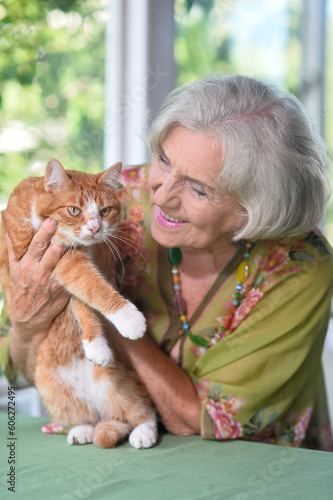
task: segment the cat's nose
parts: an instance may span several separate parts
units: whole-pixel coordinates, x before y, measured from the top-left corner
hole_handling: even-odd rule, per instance
[[[89,221],[87,225],[88,229],[92,235],[95,235],[100,229],[100,225],[98,221],[90,220]]]

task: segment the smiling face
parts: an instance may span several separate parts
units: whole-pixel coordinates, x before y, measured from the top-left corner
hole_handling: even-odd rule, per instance
[[[236,201],[221,192],[218,185],[218,180],[222,167],[222,148],[220,142],[216,139],[178,125],[171,128],[160,145],[150,169],[149,182],[151,189],[152,222],[151,227],[152,236],[161,245],[169,248],[174,247],[197,249],[210,251],[230,244],[233,235],[244,223],[244,218],[240,215],[242,208]]]

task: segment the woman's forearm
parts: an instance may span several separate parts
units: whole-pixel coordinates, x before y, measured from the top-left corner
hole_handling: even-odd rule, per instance
[[[35,333],[33,337],[27,339],[22,335],[12,328],[10,334],[10,356],[13,364],[19,371],[30,383],[34,384],[34,377],[37,353],[40,345],[46,337],[47,332]]]
[[[167,430],[172,433],[182,435],[200,434],[200,401],[192,381],[189,376],[154,344],[147,334],[144,338],[134,341],[122,338],[117,339],[117,342],[126,353],[131,363],[145,385],[152,400]]]

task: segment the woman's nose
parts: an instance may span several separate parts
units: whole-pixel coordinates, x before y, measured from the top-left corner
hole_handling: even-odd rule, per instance
[[[174,205],[178,203],[178,194],[177,185],[175,181],[170,173],[165,173],[161,172],[158,174],[154,174],[149,178],[150,185],[152,189],[152,199],[154,203],[159,206],[169,207]]]

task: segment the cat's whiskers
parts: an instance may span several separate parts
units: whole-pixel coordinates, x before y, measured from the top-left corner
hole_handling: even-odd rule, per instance
[[[135,242],[135,240],[133,234],[129,235],[128,230],[126,229],[120,228],[118,227],[113,230],[112,234],[116,236],[117,235],[119,235],[125,237],[125,236],[132,241]]]
[[[117,260],[113,251],[113,249],[116,250],[112,242],[107,236],[108,235],[104,235],[103,238],[103,242],[106,243],[106,244],[110,250],[115,261]],[[119,254],[118,255],[120,258]]]
[[[125,267],[120,253],[117,247],[116,246],[109,238],[105,237],[104,241],[110,250],[115,261],[116,261],[115,254],[114,256],[113,250],[115,250],[116,254],[117,254],[122,267],[122,273],[121,280],[123,280],[125,273]]]
[[[126,231],[124,231],[124,234],[120,235],[117,230],[112,236],[114,239],[124,243],[133,248],[138,255],[142,258],[146,265],[147,265],[147,261],[142,253],[139,249],[139,245],[135,244],[135,242],[131,236],[130,238],[127,234],[126,236]]]
[[[129,232],[127,228],[116,227],[115,229],[114,227],[114,233],[121,233],[125,235],[129,236]],[[133,239],[133,235],[132,233],[130,237]]]
[[[139,245],[132,239],[134,238],[126,237],[125,235],[121,235],[118,233],[112,235],[113,239],[114,239],[127,244],[127,245],[131,247],[139,254],[141,254],[140,250],[139,249]]]

